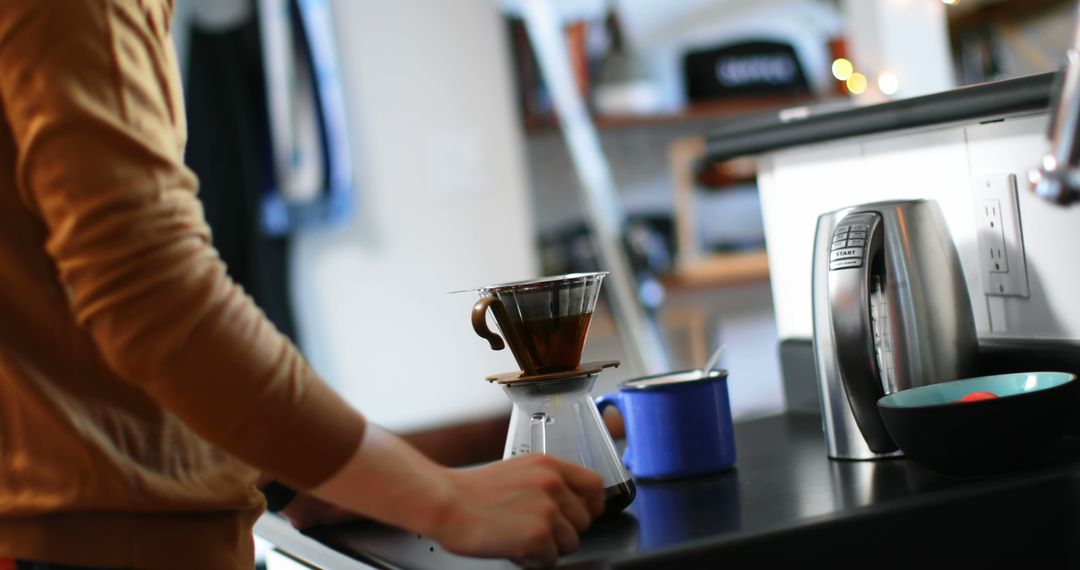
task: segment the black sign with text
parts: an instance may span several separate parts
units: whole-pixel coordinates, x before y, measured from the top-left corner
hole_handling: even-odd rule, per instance
[[[794,50],[789,44],[767,41],[753,41],[704,50],[687,52],[683,59],[683,66],[687,98],[691,101],[702,101],[767,94],[776,95],[809,93],[809,86]]]

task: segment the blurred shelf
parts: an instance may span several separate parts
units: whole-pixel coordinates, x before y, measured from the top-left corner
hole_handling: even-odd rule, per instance
[[[768,258],[765,250],[750,251],[710,255],[699,260],[682,264],[672,273],[663,278],[663,284],[671,290],[703,289],[765,281],[769,278]]]
[[[732,118],[816,103],[821,99],[810,95],[796,96],[763,96],[748,98],[731,99],[713,102],[695,104],[679,112],[648,115],[609,115],[592,117],[597,130],[616,130],[640,127],[661,126]],[[553,117],[549,119],[532,118],[525,121],[525,129],[528,134],[539,134],[553,131],[557,126],[557,122]]]
[[[948,24],[951,38],[957,38],[964,32],[982,27],[1005,24],[1014,25],[1025,20],[1045,17],[1048,13],[1066,6],[1070,8],[1075,4],[1068,0],[999,0],[994,2],[985,1],[962,3],[950,8],[948,12]]]

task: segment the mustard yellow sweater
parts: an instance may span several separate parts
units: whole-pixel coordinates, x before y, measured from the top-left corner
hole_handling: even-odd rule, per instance
[[[228,277],[214,249],[196,194],[197,180],[182,162],[186,134],[180,85],[169,31],[172,7],[170,0],[0,0],[0,556],[74,564],[158,568],[252,568],[251,527],[264,505],[253,484],[260,470],[303,489],[321,483],[345,462],[362,439],[365,420],[334,393]]]

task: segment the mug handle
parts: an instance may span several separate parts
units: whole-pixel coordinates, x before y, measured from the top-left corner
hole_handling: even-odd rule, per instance
[[[611,392],[598,397],[594,400],[602,417],[605,408],[612,406],[622,414],[622,408],[620,407],[621,399],[618,392]],[[628,444],[622,456],[622,460],[627,469],[633,471],[632,464],[632,455],[628,440]],[[624,419],[625,422],[625,414]]]
[[[488,341],[492,350],[497,351],[505,349],[505,342],[499,335],[491,330],[488,326],[486,316],[486,312],[489,306],[494,304],[497,308],[493,308],[493,311],[500,309],[505,312],[505,308],[497,297],[484,297],[476,302],[472,310],[472,324],[475,332],[481,337]]]

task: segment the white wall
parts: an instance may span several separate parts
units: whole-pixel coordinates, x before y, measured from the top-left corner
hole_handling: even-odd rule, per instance
[[[774,152],[759,161],[759,177],[779,336],[783,338],[812,338],[811,279],[811,258],[816,219],[822,213],[852,205],[883,200],[925,198],[939,201],[960,257],[972,302],[979,337],[1080,339],[1080,305],[1077,301],[1076,283],[1080,282],[1080,256],[1072,246],[1080,241],[1080,208],[1060,208],[1033,197],[1023,185],[1028,170],[1038,164],[1047,147],[1045,136],[1046,115],[1039,114],[983,124],[955,125],[850,139]],[[1020,181],[1019,207],[1031,297],[988,297],[984,293],[976,251],[975,200],[970,183],[978,175],[1014,173]],[[991,308],[996,316],[991,324]]]
[[[944,91],[956,87],[948,33],[947,7],[937,0],[898,1],[894,0],[842,0],[848,48],[856,70],[868,78],[869,88],[855,99],[863,104],[888,99],[877,87],[878,77],[885,73],[892,73],[898,80],[898,88],[891,98],[905,98]]]
[[[396,430],[418,429],[510,410],[502,391],[482,380],[487,375],[517,368],[507,350],[496,354],[472,331],[468,317],[475,295],[446,295],[447,291],[536,275],[537,265],[518,128],[503,27],[495,0],[456,1],[428,0],[374,1],[336,0],[332,4],[357,176],[358,216],[343,228],[298,235],[293,254],[295,302],[304,349],[316,369],[370,418]]]

